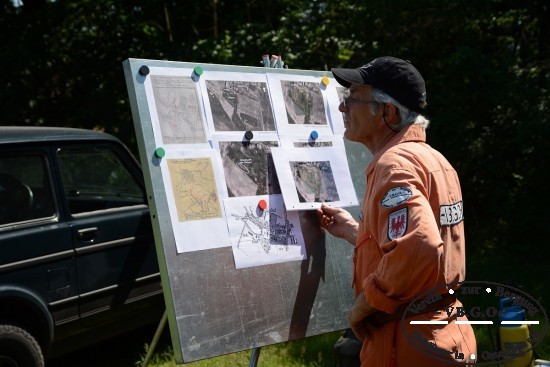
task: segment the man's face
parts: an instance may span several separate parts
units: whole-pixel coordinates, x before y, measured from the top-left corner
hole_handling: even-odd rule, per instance
[[[376,131],[377,127],[375,120],[380,113],[380,108],[377,107],[377,112],[373,115],[371,106],[378,103],[373,102],[371,91],[371,87],[362,85],[352,84],[349,89],[349,97],[345,99],[347,103],[341,102],[338,109],[344,114],[344,124],[345,128],[344,137],[349,140],[365,144],[368,140],[372,139],[373,135]]]

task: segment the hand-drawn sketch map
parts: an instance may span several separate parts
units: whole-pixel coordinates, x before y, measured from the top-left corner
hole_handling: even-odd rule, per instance
[[[225,199],[224,205],[236,267],[241,268],[278,263],[287,261],[300,260],[306,259],[305,245],[297,212],[287,212],[281,195],[261,196]],[[262,199],[268,203],[266,210],[260,210],[257,202]]]
[[[180,144],[207,143],[206,134],[200,111],[198,92],[194,82],[190,77],[178,76],[152,75],[150,77],[155,104],[152,110],[156,110],[163,143],[166,144]]]
[[[214,172],[210,158],[191,158],[187,159],[171,159],[167,160],[168,169],[173,190],[173,197],[177,209],[178,219],[181,222],[186,221],[201,220],[222,217],[221,207],[215,181]]]

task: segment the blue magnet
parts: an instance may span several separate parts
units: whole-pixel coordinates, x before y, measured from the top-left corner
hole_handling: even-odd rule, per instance
[[[311,139],[312,139],[316,140],[318,137],[318,132],[314,130],[315,131],[312,131],[310,135]]]

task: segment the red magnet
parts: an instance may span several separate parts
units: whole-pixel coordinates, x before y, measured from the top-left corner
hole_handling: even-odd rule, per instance
[[[265,210],[267,207],[267,202],[263,199],[258,202],[258,206],[261,210]]]

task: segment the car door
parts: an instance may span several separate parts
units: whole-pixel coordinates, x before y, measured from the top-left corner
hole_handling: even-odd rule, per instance
[[[32,300],[50,312],[54,323],[61,324],[78,318],[78,291],[73,243],[69,226],[60,219],[60,213],[52,178],[51,152],[48,147],[35,144],[14,144],[2,146],[0,159],[0,290],[14,299]],[[28,314],[20,316],[28,318]],[[15,315],[17,310],[11,310]]]
[[[76,255],[77,274],[80,300],[80,315],[84,325],[96,325],[141,307],[139,300],[146,301],[149,296],[161,293],[159,272],[153,241],[152,229],[142,181],[137,165],[126,150],[110,142],[95,144],[64,145],[57,150],[59,169],[65,197],[65,208],[68,213]]]

